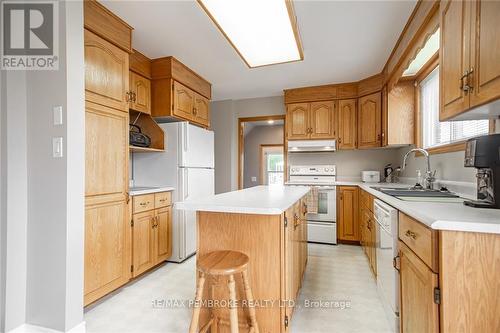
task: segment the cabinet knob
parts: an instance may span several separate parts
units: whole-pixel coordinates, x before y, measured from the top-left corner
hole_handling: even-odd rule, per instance
[[[407,230],[405,234],[405,236],[409,237],[415,240],[416,239],[418,235],[414,232],[410,230]]]

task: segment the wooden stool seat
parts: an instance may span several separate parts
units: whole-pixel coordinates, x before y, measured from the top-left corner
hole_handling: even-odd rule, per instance
[[[225,276],[240,273],[246,269],[248,265],[249,261],[249,257],[241,252],[231,251],[215,251],[207,254],[199,258],[197,266],[198,270],[208,275],[218,275]]]
[[[253,296],[248,277],[248,271],[249,257],[244,253],[233,251],[214,251],[199,257],[197,263],[198,278],[195,299],[195,303],[189,333],[194,333],[198,332],[203,333],[214,330],[218,332],[217,326],[218,324],[217,320],[212,316],[208,323],[198,329],[200,310],[200,303],[202,299],[206,275],[217,276],[227,276],[227,285],[229,293],[230,307],[229,305],[230,323],[230,333],[239,333],[238,320],[238,316],[236,302],[237,301],[234,274],[241,274],[244,293],[249,304],[253,304]],[[259,333],[259,329],[256,317],[256,312],[254,306],[248,307],[249,321],[249,332],[254,333]]]

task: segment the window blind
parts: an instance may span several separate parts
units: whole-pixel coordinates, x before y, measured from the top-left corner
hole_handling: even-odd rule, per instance
[[[420,84],[423,145],[424,148],[429,148],[447,144],[459,141],[476,136],[481,135],[488,134],[489,128],[489,120],[483,120],[458,121],[448,122],[439,122],[439,67],[438,67],[428,75]]]

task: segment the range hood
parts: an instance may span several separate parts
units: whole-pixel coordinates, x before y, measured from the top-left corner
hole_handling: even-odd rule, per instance
[[[309,152],[331,152],[336,150],[336,140],[294,140],[292,141],[288,141],[288,153]]]

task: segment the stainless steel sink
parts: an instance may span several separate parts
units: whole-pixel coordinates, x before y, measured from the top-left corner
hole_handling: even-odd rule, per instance
[[[403,188],[399,187],[400,188],[388,187],[375,187],[373,188],[385,194],[390,195],[396,197],[418,197],[427,198],[431,197],[438,198],[458,198],[459,196],[447,190],[431,190],[420,188],[411,187],[407,188]]]

